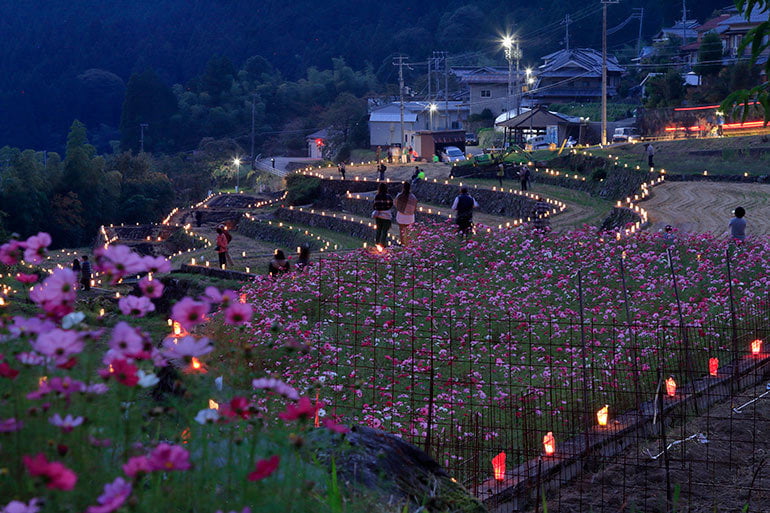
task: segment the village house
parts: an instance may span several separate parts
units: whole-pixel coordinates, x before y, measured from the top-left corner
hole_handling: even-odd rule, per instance
[[[419,132],[455,130],[463,130],[469,114],[467,103],[454,100],[447,102],[439,100],[435,102],[421,101],[410,101],[404,103],[404,147],[414,146],[415,133]],[[392,102],[383,106],[375,107],[371,110],[369,118],[370,144],[372,150],[378,146],[382,148],[400,145],[401,116],[399,102]]]
[[[542,57],[544,62],[536,71],[536,83],[534,88],[524,96],[532,99],[534,104],[568,103],[573,102],[596,102],[601,101],[602,91],[601,83],[602,77],[602,53],[596,50],[588,48],[577,48],[566,50],[561,50]],[[625,70],[613,55],[607,55],[607,93],[609,98],[617,96],[621,77]]]

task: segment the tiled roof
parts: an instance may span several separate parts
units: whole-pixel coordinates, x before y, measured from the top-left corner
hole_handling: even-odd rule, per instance
[[[601,74],[602,62],[602,53],[596,50],[587,48],[576,48],[578,49],[562,50],[558,51],[543,57],[545,63],[539,67],[539,76],[547,76],[551,73],[558,74],[558,71],[564,68],[583,68],[581,74],[592,75],[595,73]],[[608,55],[607,60],[607,67],[609,72],[622,72],[626,70],[620,66],[616,58],[612,55]]]

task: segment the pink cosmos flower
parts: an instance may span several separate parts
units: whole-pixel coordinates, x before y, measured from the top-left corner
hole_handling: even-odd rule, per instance
[[[299,400],[299,396],[296,390],[282,381],[274,378],[259,378],[252,381],[253,388],[258,389],[266,389],[271,390],[291,400]]]
[[[137,385],[139,381],[138,372],[138,367],[122,359],[114,359],[109,365],[109,375],[114,376],[117,381],[122,384],[129,387],[133,387]]]
[[[260,460],[256,462],[255,469],[253,472],[249,473],[247,479],[250,481],[258,481],[264,479],[274,473],[278,468],[280,461],[280,455],[274,455],[269,458]]]
[[[320,402],[314,406],[308,397],[301,397],[296,406],[292,405],[287,405],[286,410],[278,414],[278,417],[284,420],[289,421],[305,417],[305,418],[309,418],[313,417],[318,409],[323,406]]]
[[[4,433],[18,431],[23,428],[23,422],[14,418],[9,418],[4,420],[0,420],[0,433]]]
[[[344,425],[335,423],[333,419],[329,418],[325,418],[322,422],[324,426],[331,431],[337,433],[347,433],[351,429]]]
[[[33,349],[38,353],[59,364],[66,362],[72,356],[78,354],[83,350],[84,344],[79,333],[74,331],[68,330],[54,329],[50,331],[39,335],[36,340],[31,343]]]
[[[150,473],[152,470],[149,459],[145,456],[131,457],[126,464],[124,464],[122,468],[125,474],[129,477],[135,477],[139,474],[145,473]]]
[[[122,297],[119,301],[119,308],[124,315],[128,315],[136,317],[144,317],[147,313],[155,310],[155,306],[152,302],[150,298],[144,296],[140,297],[132,295]]]
[[[162,443],[154,449],[148,457],[150,467],[153,471],[188,470],[191,466],[189,459],[189,453],[183,448],[178,446]]]
[[[16,265],[20,261],[22,260],[24,251],[26,244],[23,242],[16,240],[11,240],[11,241],[0,246],[0,263],[10,266]]]
[[[13,317],[13,323],[10,327],[11,336],[18,337],[30,335],[35,335],[52,330],[56,327],[55,323],[49,320],[45,320],[35,317],[26,318],[19,316]]]
[[[43,381],[39,385],[38,390],[28,393],[26,397],[29,399],[39,399],[50,393],[56,393],[65,399],[69,399],[70,395],[77,392],[84,392],[86,387],[84,383],[73,379],[68,376],[62,378],[57,376]]]
[[[204,294],[205,298],[213,303],[220,303],[222,300],[222,295],[216,287],[210,286],[206,288]]]
[[[73,311],[73,305],[76,298],[76,293],[75,286],[77,278],[74,272],[68,268],[56,269],[46,280],[30,289],[29,296],[31,300],[40,306],[50,315],[57,318],[61,318]]]
[[[150,256],[145,256],[141,259],[144,266],[144,270],[149,273],[168,273],[171,269],[171,265],[170,261],[166,258],[161,256],[154,257]]]
[[[96,252],[96,270],[102,272],[108,276],[113,284],[117,283],[124,276],[136,274],[143,272],[146,268],[141,256],[135,253],[128,247],[124,245],[110,245],[107,249],[99,248]]]
[[[173,306],[171,318],[180,323],[181,326],[187,330],[189,330],[196,325],[204,322],[205,317],[209,310],[208,304],[202,302],[198,302],[189,297],[185,297]]]
[[[99,506],[89,506],[85,513],[110,513],[121,507],[126,501],[132,492],[132,487],[131,483],[127,482],[122,478],[118,477],[111,483],[105,484],[103,493],[98,499]]]
[[[38,513],[40,510],[40,505],[41,501],[37,498],[32,498],[28,504],[16,500],[12,501],[0,510],[0,513]]]
[[[117,323],[113,329],[109,343],[110,348],[119,355],[131,356],[142,352],[144,345],[143,337],[139,333],[137,329],[122,321]]]
[[[51,424],[60,428],[63,432],[67,433],[72,431],[76,427],[82,424],[84,420],[82,416],[74,417],[68,413],[63,419],[59,413],[55,413],[49,420]]]
[[[183,359],[202,356],[212,351],[213,347],[209,339],[204,337],[197,339],[192,336],[188,336],[177,339],[169,338],[164,340],[163,347],[163,355],[170,359]]]
[[[44,232],[39,232],[37,235],[29,237],[26,242],[26,248],[24,252],[24,259],[31,264],[38,264],[42,262],[45,256],[45,252],[47,248],[51,243],[51,239],[50,235]]]
[[[251,306],[252,305],[235,302],[226,308],[224,315],[225,317],[225,323],[231,325],[239,325],[247,323],[250,321],[253,315],[253,310]]]
[[[42,452],[33,457],[26,455],[23,458],[24,463],[30,475],[43,477],[48,488],[67,491],[73,489],[77,481],[77,475],[71,470],[59,462],[49,462]]]
[[[145,297],[152,298],[158,298],[162,296],[164,288],[164,286],[161,281],[145,276],[139,282],[139,287]]]
[[[18,273],[15,277],[15,279],[21,283],[28,284],[34,283],[38,281],[38,277],[36,274],[32,274]]]

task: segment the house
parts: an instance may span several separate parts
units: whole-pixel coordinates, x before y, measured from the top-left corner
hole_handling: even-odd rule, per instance
[[[483,66],[485,67],[454,67],[450,70],[468,90],[468,98],[469,114],[480,114],[483,110],[488,109],[496,116],[513,108],[515,99],[508,92],[509,71],[507,67]],[[512,90],[517,82],[521,84],[522,90],[526,90],[526,81],[527,75],[525,71],[512,70],[510,78]]]
[[[434,103],[427,101],[413,101],[405,102],[403,118],[404,142],[406,146],[413,146],[416,132],[420,132],[444,130],[459,130],[463,129],[469,114],[467,103],[454,100],[446,102],[438,100]],[[395,146],[400,146],[401,119],[400,102],[393,102],[382,106],[374,107],[369,116],[370,144],[371,148]]]
[[[663,28],[653,37],[653,41],[657,42],[669,40],[672,36],[681,39],[684,45],[687,41],[696,39],[698,36],[696,29],[701,24],[696,20],[678,20],[673,26]]]
[[[306,136],[306,143],[308,151],[308,158],[324,159],[323,150],[327,146],[329,134],[327,129],[322,129]]]
[[[724,54],[731,62],[741,57],[738,53],[738,49],[745,35],[752,29],[764,22],[768,22],[770,17],[770,12],[766,11],[753,10],[748,19],[734,8],[727,10],[728,18],[723,20],[715,27],[715,31],[719,34],[723,45]],[[744,56],[750,54],[750,47],[745,50]]]
[[[536,86],[524,96],[531,98],[535,103],[560,103],[601,101],[602,93],[602,53],[596,50],[588,48],[563,49],[543,57],[544,62],[538,69]],[[614,56],[607,55],[607,94],[610,98],[617,95],[621,76],[625,71]]]
[[[588,122],[587,120],[555,112],[550,112],[542,105],[523,113],[513,118],[498,122],[496,126],[504,128],[506,132],[506,139],[515,144],[522,145],[532,137],[544,136],[545,142],[557,144],[571,136],[575,142],[585,142],[585,132]]]
[[[730,18],[730,14],[721,14],[718,16],[708,20],[696,28],[696,41],[683,45],[681,49],[684,55],[684,61],[693,66],[697,62],[697,58],[704,35],[710,32],[717,32],[721,30],[720,25],[722,22]]]

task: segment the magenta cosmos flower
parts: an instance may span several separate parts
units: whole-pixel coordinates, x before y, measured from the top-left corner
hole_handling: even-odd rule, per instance
[[[55,329],[45,333],[40,334],[37,338],[31,345],[36,352],[52,360],[57,364],[65,363],[72,356],[79,353],[83,350],[84,346],[81,336],[78,332],[67,330]]]
[[[205,337],[198,339],[192,336],[188,336],[177,339],[169,338],[165,339],[163,347],[163,355],[170,359],[185,359],[204,355],[212,351],[213,347],[209,339]]]
[[[160,443],[152,452],[148,457],[150,468],[155,471],[188,470],[191,466],[189,459],[189,453],[181,447],[164,443]]]
[[[26,248],[24,252],[24,259],[29,263],[34,264],[38,264],[42,262],[45,256],[47,247],[51,244],[51,238],[49,234],[44,232],[39,232],[37,235],[29,237],[26,242]]]
[[[154,298],[158,298],[162,296],[164,288],[163,284],[158,280],[145,276],[139,282],[139,287],[145,297]]]
[[[139,317],[144,317],[146,314],[155,310],[155,306],[149,297],[140,297],[132,295],[128,295],[120,299],[118,304],[119,308],[124,315]]]
[[[224,313],[225,323],[231,325],[240,325],[249,322],[253,315],[253,310],[250,305],[236,302],[227,307]]]
[[[174,305],[172,309],[172,319],[180,323],[181,326],[187,330],[205,321],[205,317],[209,310],[209,304],[196,301],[189,297],[185,297]]]
[[[104,491],[102,495],[97,500],[100,505],[87,507],[86,513],[110,513],[121,507],[126,501],[132,492],[132,487],[131,483],[127,482],[122,478],[118,477],[111,483],[105,484]]]

